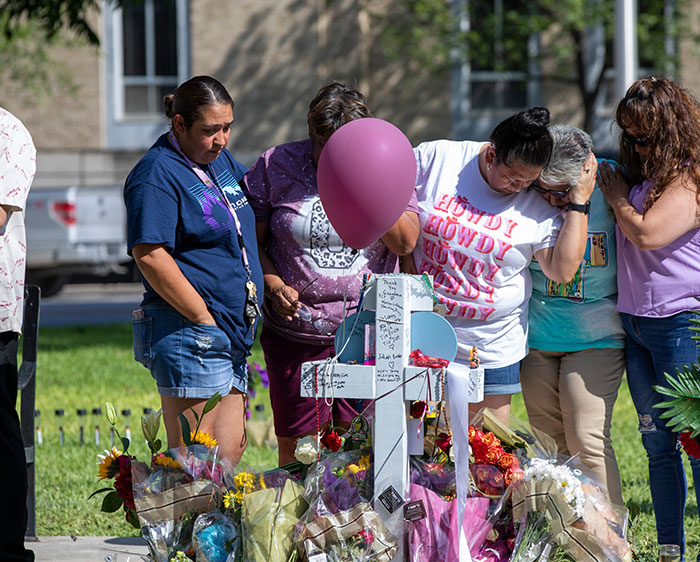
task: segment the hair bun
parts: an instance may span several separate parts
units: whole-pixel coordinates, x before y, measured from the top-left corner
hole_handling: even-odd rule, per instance
[[[515,115],[513,121],[513,131],[525,138],[538,138],[548,133],[548,125],[550,121],[550,113],[548,109],[544,107],[532,107]]]
[[[163,99],[164,112],[167,118],[171,119],[175,116],[174,107],[174,94],[171,93],[164,96]]]

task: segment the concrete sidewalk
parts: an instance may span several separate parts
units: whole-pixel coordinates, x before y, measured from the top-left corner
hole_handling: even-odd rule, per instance
[[[135,537],[53,536],[39,537],[37,542],[25,542],[26,548],[34,551],[36,562],[142,562],[148,559],[148,548],[143,538]]]

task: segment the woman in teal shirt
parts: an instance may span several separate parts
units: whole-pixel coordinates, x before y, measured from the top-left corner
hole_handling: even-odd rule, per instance
[[[612,501],[622,505],[620,476],[610,436],[613,409],[624,369],[624,331],[615,308],[617,299],[615,225],[614,216],[597,185],[590,199],[587,249],[582,263],[572,282],[561,284],[549,280],[534,259],[530,266],[533,292],[529,304],[529,354],[521,363],[521,382],[524,399],[531,425],[555,438],[561,454],[577,455],[607,489]],[[594,164],[591,137],[576,127],[555,125],[550,128],[554,144],[550,162],[530,188],[536,190],[553,205],[569,213],[567,191],[576,184],[583,169]]]

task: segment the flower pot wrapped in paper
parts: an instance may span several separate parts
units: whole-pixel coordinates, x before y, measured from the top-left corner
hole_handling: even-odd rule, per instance
[[[189,555],[194,553],[192,542],[192,533],[195,520],[199,514],[215,510],[220,503],[223,491],[221,487],[222,476],[231,466],[218,458],[218,447],[198,444],[171,450],[164,454],[154,456],[150,466],[137,461],[132,463],[134,501],[142,534],[148,544],[154,562],[168,561],[177,551],[182,551]]]
[[[134,462],[132,466],[135,505],[142,533],[148,544],[153,562],[168,562],[177,551],[182,551],[189,555],[195,553],[192,544],[192,533],[195,520],[199,514],[215,510],[220,503],[222,492],[221,487],[214,482],[204,479],[194,480],[190,474],[178,469],[167,467],[157,470],[151,470],[142,463]]]
[[[458,525],[457,502],[449,500],[422,486],[411,483],[410,490],[411,502],[422,502],[424,517],[407,522],[407,538],[411,562],[439,562],[458,559]],[[481,545],[485,542],[492,525],[489,521],[488,512],[491,499],[483,497],[467,497],[464,519],[464,527],[472,556],[478,553]]]

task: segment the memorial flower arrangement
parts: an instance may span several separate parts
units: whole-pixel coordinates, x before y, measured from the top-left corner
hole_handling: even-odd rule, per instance
[[[631,550],[626,540],[627,512],[623,507],[611,504],[606,495],[583,471],[552,459],[531,459],[521,479],[513,489],[513,519],[520,524],[511,562],[531,562],[537,560],[547,560],[552,550],[560,550],[577,561],[604,562],[625,562],[632,559]]]
[[[192,528],[198,514],[214,509],[227,466],[218,457],[216,440],[199,429],[203,417],[217,405],[222,397],[217,393],[207,401],[201,414],[193,413],[197,424],[192,430],[185,417],[181,416],[183,447],[162,451],[163,443],[158,437],[162,415],[161,411],[152,411],[141,418],[141,428],[151,456],[145,463],[129,453],[130,440],[122,436],[115,425],[117,417],[111,402],[106,404],[107,419],[121,444],[121,449],[114,447],[98,457],[98,479],[113,480],[112,487],[104,487],[93,492],[89,498],[104,493],[100,509],[105,512],[115,512],[122,508],[129,524],[141,530],[148,543],[154,561],[166,561],[179,550],[187,554],[193,553]]]
[[[316,555],[325,555],[325,560],[341,562],[390,561],[397,549],[397,540],[387,529],[379,516],[372,508],[370,503],[374,494],[373,481],[373,469],[371,463],[371,449],[365,447],[326,453],[309,468],[305,481],[304,497],[309,500],[309,509],[296,526],[295,539],[298,554],[303,560],[312,559]]]
[[[468,437],[473,459],[470,468],[475,485],[480,492],[490,496],[500,496],[506,487],[511,485],[522,477],[523,472],[520,467],[518,458],[516,454],[506,452],[499,439],[491,431],[484,432],[472,425],[468,430]]]

